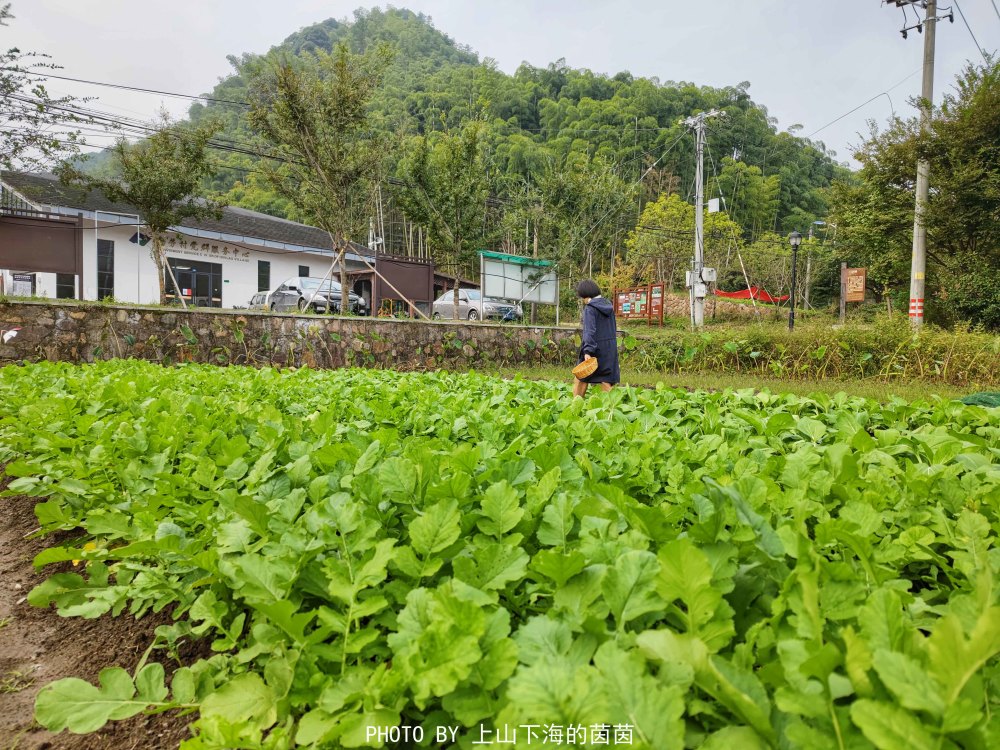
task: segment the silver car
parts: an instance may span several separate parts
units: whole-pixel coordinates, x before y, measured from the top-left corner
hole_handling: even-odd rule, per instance
[[[269,311],[271,306],[270,303],[271,292],[263,291],[254,295],[250,300],[248,309],[253,310]]]
[[[523,317],[523,312],[520,305],[512,301],[489,297],[482,297],[480,290],[472,289],[459,289],[458,319],[475,321],[492,319],[497,320],[519,322]],[[433,304],[433,319],[454,319],[454,290],[449,290],[442,294]]]
[[[270,306],[273,311],[282,312],[304,312],[307,308],[320,313],[330,312],[339,313],[341,301],[341,286],[337,281],[327,280],[321,285],[322,279],[309,277],[294,277],[287,280],[270,294]],[[353,292],[349,292],[349,303],[352,314],[367,315],[367,306],[364,299]]]

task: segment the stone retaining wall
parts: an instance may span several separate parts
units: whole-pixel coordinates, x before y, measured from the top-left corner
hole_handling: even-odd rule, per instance
[[[0,302],[0,330],[22,327],[7,345],[0,343],[0,365],[15,362],[44,360],[78,362],[131,357],[169,364],[188,361],[210,363],[332,368],[350,366],[384,367],[403,370],[466,369],[484,361],[494,364],[576,364],[578,329],[333,317],[310,315],[279,315],[233,310],[186,310],[64,302],[57,304],[35,301]]]
[[[750,318],[759,317],[765,319],[787,317],[788,307],[780,308],[772,304],[757,303],[756,307],[748,302],[744,303],[735,302],[710,294],[705,301],[705,320],[715,319],[726,320],[743,320]],[[673,294],[666,294],[665,315],[672,318],[685,319],[689,318],[689,299],[687,295]]]

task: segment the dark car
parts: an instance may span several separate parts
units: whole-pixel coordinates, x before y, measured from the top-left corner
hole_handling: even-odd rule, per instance
[[[340,311],[341,299],[341,285],[336,281],[310,277],[294,277],[284,282],[270,294],[270,309],[279,312],[290,312],[312,310],[319,313],[331,312],[337,315]],[[350,311],[358,315],[367,315],[367,306],[365,300],[353,292],[348,292]]]

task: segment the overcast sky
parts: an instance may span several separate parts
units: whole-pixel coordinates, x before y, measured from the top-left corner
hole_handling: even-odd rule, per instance
[[[540,67],[564,57],[568,65],[610,74],[628,69],[633,75],[722,87],[749,80],[751,97],[777,119],[780,130],[801,123],[802,135],[814,134],[846,161],[870,117],[883,123],[892,112],[912,114],[909,98],[919,94],[923,36],[913,32],[902,40],[903,12],[876,0],[571,0],[485,2],[481,0],[400,0],[397,5],[430,15],[436,28],[512,73],[523,60]],[[65,76],[191,94],[206,93],[230,71],[226,55],[265,51],[296,30],[329,17],[346,18],[360,5],[358,0],[143,0],[13,0],[14,22],[0,30],[0,46],[49,52]],[[181,100],[54,81],[49,85],[53,92],[100,97],[92,106],[148,120],[163,106],[176,116],[184,116],[189,104]],[[983,60],[956,7],[954,24],[939,23],[935,91],[937,104],[967,60]],[[1000,47],[1000,17],[992,0],[960,0],[970,28],[988,54]],[[828,124],[874,96],[878,98],[833,125]],[[911,10],[907,26],[916,22]]]

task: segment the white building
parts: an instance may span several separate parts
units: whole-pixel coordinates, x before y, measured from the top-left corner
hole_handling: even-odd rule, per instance
[[[0,233],[0,291],[6,294],[58,298],[79,298],[97,300],[111,297],[118,301],[143,304],[160,302],[156,267],[141,229],[142,219],[132,207],[111,203],[102,193],[64,185],[52,174],[0,173],[0,228],[20,221],[15,233]],[[285,280],[297,276],[322,277],[328,272],[334,256],[328,234],[317,228],[241,208],[226,207],[219,219],[187,220],[171,230],[163,250],[188,305],[232,308],[246,307],[255,293],[274,289]],[[48,246],[62,248],[59,232],[80,232],[83,243],[77,242],[78,274],[48,272],[42,258]],[[345,257],[348,272],[367,268],[360,257],[372,258],[371,250],[354,244]],[[29,218],[38,215],[77,218],[77,225],[45,228]],[[32,263],[18,242],[31,245],[40,262]],[[173,286],[168,274],[164,282],[169,295],[173,297]]]

